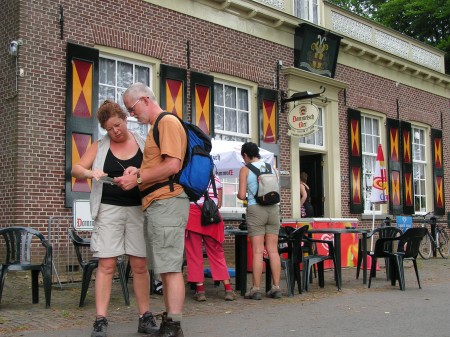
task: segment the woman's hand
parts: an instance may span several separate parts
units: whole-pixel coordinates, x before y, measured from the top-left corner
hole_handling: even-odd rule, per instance
[[[88,170],[86,174],[87,178],[95,179],[97,182],[101,177],[106,176],[108,175],[101,170],[99,169],[95,169],[93,170]]]

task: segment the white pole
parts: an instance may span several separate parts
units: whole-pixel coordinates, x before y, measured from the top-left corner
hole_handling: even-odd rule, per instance
[[[373,218],[372,225],[372,231],[374,230],[375,226],[375,205],[376,204],[372,203]],[[372,234],[371,239],[371,246],[370,251],[373,252],[373,248],[374,238]]]

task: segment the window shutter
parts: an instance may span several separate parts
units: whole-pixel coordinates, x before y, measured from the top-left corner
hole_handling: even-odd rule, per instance
[[[433,171],[434,203],[434,215],[445,215],[444,190],[444,172],[443,157],[443,153],[442,130],[431,129],[431,137],[433,165]]]
[[[80,158],[85,152],[88,147],[97,137],[97,125],[95,113],[97,109],[98,101],[98,77],[99,51],[95,49],[74,44],[68,43],[67,48],[66,95],[66,150],[65,173],[65,207],[72,207],[74,199],[88,199],[91,188],[91,181],[84,179],[76,179],[71,177],[71,171],[72,167]]]
[[[359,110],[348,109],[349,151],[349,162],[350,184],[350,212],[356,214],[364,212],[364,205],[362,193],[362,153],[361,130],[361,114]]]
[[[403,214],[414,214],[414,202],[413,179],[413,171],[412,148],[412,128],[410,123],[402,121],[400,124],[401,128],[402,140],[402,144],[401,148],[402,152],[401,159],[402,157],[403,188],[402,190],[403,204]]]
[[[186,99],[187,95],[187,73],[186,69],[178,68],[162,64],[160,67],[160,104],[162,109],[175,114],[180,118],[186,121],[187,119],[187,103]]]
[[[400,157],[401,153],[400,144],[401,146],[400,121],[393,119],[387,119],[387,133],[388,137],[387,141],[388,145],[388,166],[389,188],[389,207],[392,214],[402,214],[403,208],[401,190],[402,192],[402,161]]]
[[[191,96],[192,118],[192,122],[207,134],[213,137],[214,135],[214,77],[209,75],[195,72],[191,72],[190,80],[191,84]]]
[[[262,88],[258,88],[258,106],[260,123],[259,132],[259,137],[261,142],[269,144],[276,144],[278,139],[277,129],[278,122],[277,105],[278,95],[278,91]]]

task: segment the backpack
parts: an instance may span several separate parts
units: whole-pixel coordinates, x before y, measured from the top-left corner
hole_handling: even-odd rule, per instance
[[[254,194],[249,190],[248,190],[254,197],[258,204],[265,206],[266,205],[272,205],[276,204],[280,202],[280,194],[279,187],[278,178],[277,174],[273,172],[270,164],[264,163],[259,170],[254,166],[250,163],[245,166],[254,173],[257,177],[258,184],[258,188],[256,194]]]
[[[173,183],[175,182],[183,186],[185,192],[189,197],[189,201],[196,201],[207,191],[213,172],[214,163],[210,153],[212,146],[210,137],[203,132],[200,128],[193,124],[184,121],[174,114],[167,112],[162,112],[157,118],[152,128],[154,139],[158,147],[160,147],[158,126],[160,119],[169,114],[175,116],[182,124],[187,136],[187,146],[186,153],[181,170],[174,176],[169,178],[168,182],[157,183],[141,192],[141,198],[164,186],[171,185],[171,190],[173,190]]]

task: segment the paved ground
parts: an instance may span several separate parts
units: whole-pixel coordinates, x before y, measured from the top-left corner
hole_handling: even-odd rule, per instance
[[[343,290],[338,292],[332,281],[332,272],[327,272],[325,276],[325,289],[319,289],[316,279],[309,292],[276,300],[264,298],[260,301],[245,300],[240,297],[234,302],[224,302],[222,287],[216,289],[211,281],[207,282],[207,302],[198,303],[193,300],[191,291],[187,289],[183,326],[185,337],[218,337],[247,336],[251,337],[300,336],[405,336],[450,337],[449,307],[450,281],[450,261],[438,258],[427,261],[418,260],[422,289],[418,289],[412,265],[407,267],[406,274],[406,291],[402,292],[385,280],[384,269],[379,272],[370,289],[355,278],[355,268],[343,270]],[[88,292],[85,308],[78,308],[80,289],[78,284],[72,284],[61,288],[55,287],[52,294],[52,309],[45,309],[43,289],[40,289],[40,304],[31,304],[30,280],[22,273],[11,273],[6,280],[0,311],[0,336],[55,337],[90,336],[95,309],[92,289]],[[120,285],[117,281],[114,285],[109,316],[109,337],[119,337],[137,336],[137,320],[134,296],[129,307],[124,305]],[[161,312],[163,308],[161,296],[151,295],[152,312]],[[286,283],[281,283],[283,289],[286,294]]]

